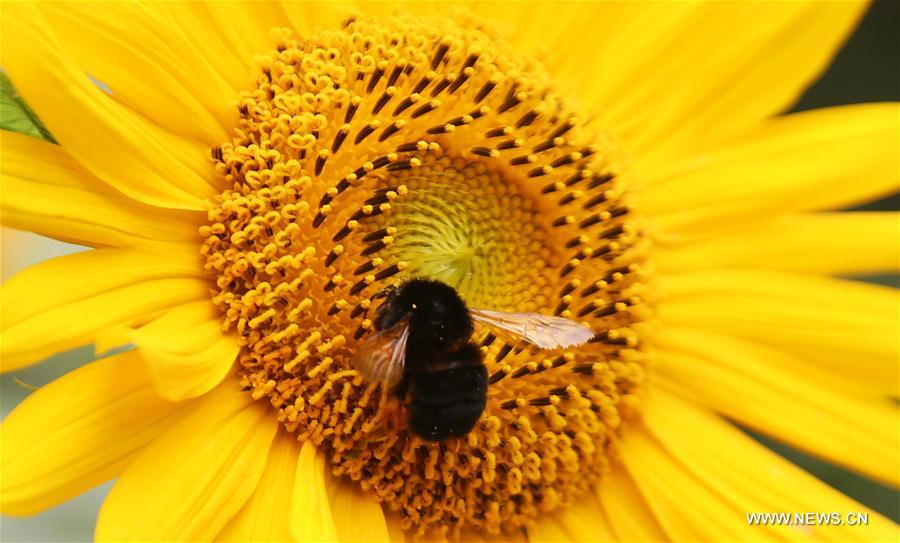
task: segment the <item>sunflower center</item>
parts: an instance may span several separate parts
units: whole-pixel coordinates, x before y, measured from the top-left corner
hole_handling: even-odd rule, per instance
[[[606,465],[622,419],[634,406],[643,380],[641,321],[647,317],[640,233],[627,202],[627,181],[612,144],[577,121],[574,108],[556,92],[539,66],[471,22],[397,18],[381,20],[350,19],[341,27],[301,39],[273,30],[277,48],[262,59],[257,88],[241,94],[236,138],[212,150],[217,170],[231,187],[212,202],[203,248],[207,268],[217,275],[213,298],[223,314],[223,328],[244,338],[238,365],[242,384],[255,399],[270,401],[285,428],[326,451],[336,475],[352,478],[421,533],[471,528],[494,532],[523,528],[539,513],[569,502],[596,484]],[[597,333],[591,343],[568,350],[543,351],[507,341],[482,328],[474,334],[490,376],[486,407],[474,429],[462,437],[432,443],[408,430],[408,404],[382,383],[368,382],[351,367],[351,356],[374,330],[373,320],[385,289],[410,277],[436,278],[456,288],[470,308],[558,315],[585,323]]]
[[[393,241],[390,253],[404,264],[407,275],[422,276],[440,280],[454,287],[472,307],[491,307],[505,310],[536,311],[546,303],[545,289],[551,283],[554,270],[552,263],[565,257],[545,244],[550,235],[541,223],[533,201],[524,196],[497,171],[480,162],[446,156],[425,158],[416,170],[404,170],[384,178],[382,191],[394,186],[405,187],[404,197],[393,200],[391,215],[379,215],[368,227],[391,232]]]

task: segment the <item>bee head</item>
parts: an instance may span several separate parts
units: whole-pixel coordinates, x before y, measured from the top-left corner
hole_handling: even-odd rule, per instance
[[[408,315],[410,322],[410,337],[412,342],[420,341],[434,348],[446,348],[467,340],[473,331],[473,325],[464,302],[458,293],[450,286],[438,281],[426,279],[413,279],[403,284],[388,298],[379,314],[379,326],[383,329],[392,327]]]

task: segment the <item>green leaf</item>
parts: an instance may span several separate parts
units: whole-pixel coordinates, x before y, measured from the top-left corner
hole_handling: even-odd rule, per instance
[[[24,101],[16,92],[5,72],[0,72],[0,129],[30,135],[53,143],[57,143],[50,133]]]

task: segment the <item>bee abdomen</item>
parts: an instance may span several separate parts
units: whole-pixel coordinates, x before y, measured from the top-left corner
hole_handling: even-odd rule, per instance
[[[488,376],[486,368],[482,365],[465,365],[436,372],[411,375],[410,389],[411,399],[409,406],[409,426],[413,432],[425,439],[437,441],[467,434],[474,426],[485,409]]]

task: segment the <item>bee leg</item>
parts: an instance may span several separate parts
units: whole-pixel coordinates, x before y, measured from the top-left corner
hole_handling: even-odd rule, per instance
[[[385,287],[372,295],[371,299],[375,300],[383,298],[388,298],[395,294],[399,287],[396,283]]]

